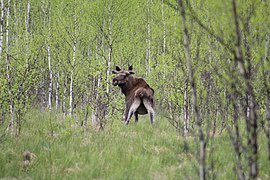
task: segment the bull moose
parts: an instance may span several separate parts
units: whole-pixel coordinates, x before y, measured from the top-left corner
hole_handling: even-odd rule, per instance
[[[125,105],[126,103],[125,112],[125,122],[126,126],[129,122],[132,115],[134,114],[135,118],[135,122],[138,122],[138,114],[145,114],[149,113],[150,115],[150,120],[153,125],[154,123],[154,91],[146,82],[143,78],[135,77],[132,75],[134,74],[132,65],[130,66],[129,66],[128,70],[122,70],[120,67],[116,66],[116,70],[113,70],[112,73],[117,75],[112,79],[112,84],[115,86],[119,86],[122,92],[125,96]]]

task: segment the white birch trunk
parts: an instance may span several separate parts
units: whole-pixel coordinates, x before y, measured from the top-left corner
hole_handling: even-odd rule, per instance
[[[0,34],[1,32],[0,37],[0,58],[2,58],[3,44],[4,34],[3,30],[4,31],[3,23],[4,23],[5,16],[4,12],[5,12],[4,0],[1,0],[1,15],[0,30]]]
[[[184,134],[186,137],[189,131],[189,122],[188,109],[188,105],[187,100],[188,102],[187,89],[188,83],[186,80],[184,87],[184,102],[183,109],[184,107],[183,112],[184,128]]]
[[[87,96],[85,91],[82,95],[82,99],[81,108],[84,114],[84,116],[82,124],[83,127],[86,128],[87,120],[88,112],[87,103],[86,105],[87,101]]]
[[[112,23],[113,23],[112,21],[111,8],[112,4],[111,3],[113,2],[110,2],[108,6],[109,16],[109,34],[108,38],[109,42],[108,57],[107,63],[106,76],[106,94],[108,98],[109,96],[110,88],[109,83],[110,85],[110,73],[112,57],[112,53],[113,49],[112,48],[113,42],[112,38],[113,34]],[[109,110],[108,103],[106,103],[104,111],[105,116],[107,116],[108,113],[107,113]],[[106,117],[104,118],[107,119]]]
[[[73,88],[74,78],[74,74],[76,58],[76,47],[77,49],[76,42],[76,24],[77,26],[76,17],[76,2],[74,5],[74,35],[73,48],[72,63],[72,67],[70,79],[70,93],[69,110],[69,115],[71,116],[73,113]]]
[[[96,100],[95,111],[94,116],[92,116],[92,126],[95,127],[97,126],[98,122],[98,118],[99,102],[99,93],[100,85],[101,77],[102,76],[98,75],[97,84],[96,93],[96,97],[95,102]]]
[[[55,104],[56,112],[58,110],[59,104],[59,82],[58,84],[59,77],[59,73],[58,71],[55,83]]]
[[[151,29],[150,22],[151,24],[151,9],[150,9],[152,2],[151,0],[148,1],[147,14],[147,32],[146,45],[147,43],[146,48],[146,63],[147,71],[146,69],[147,77],[150,73],[150,69],[151,59],[150,55],[151,56]]]
[[[7,52],[6,59],[6,74],[8,87],[9,101],[10,112],[11,116],[11,120],[9,125],[11,128],[11,132],[13,136],[14,134],[14,129],[15,113],[13,97],[11,87],[12,87],[11,83],[10,70],[10,64],[9,45],[9,27],[10,9],[10,0],[8,2],[7,10],[6,23],[6,54]],[[9,131],[9,127],[8,126],[7,131]]]
[[[25,30],[26,36],[25,34],[26,48],[26,55],[25,53],[26,57],[26,67],[28,67],[28,60],[29,44],[29,25],[30,9],[30,0],[29,2],[28,0],[27,5],[25,20]]]
[[[67,80],[68,78],[66,74],[65,79],[64,86],[63,101],[62,106],[62,110],[66,116],[67,111],[66,113],[66,106],[67,92]]]
[[[86,105],[86,109],[84,111],[84,116],[83,127],[86,128],[87,128],[87,124],[88,112],[88,108]]]
[[[164,0],[162,0],[162,14],[163,30],[163,49],[162,53],[163,67],[164,65],[163,70],[163,80],[167,79],[166,78],[166,64],[165,66],[166,62],[165,58],[166,46],[166,24],[164,16]]]
[[[93,87],[92,92],[93,92],[92,96],[92,100],[93,108],[91,117],[92,123],[92,127],[96,127],[96,126],[98,123],[98,98],[100,82],[100,75],[98,75],[97,86],[96,83],[96,77],[93,78]],[[96,40],[96,50],[95,57],[97,60],[98,56],[98,43],[99,45],[98,41],[98,37]],[[102,42],[101,46],[103,46],[104,40],[104,36],[102,36]],[[104,22],[103,23],[104,25]]]
[[[19,33],[19,26],[18,22],[19,22],[18,18],[19,14],[18,12],[22,11],[21,8],[21,6],[19,2],[17,6],[17,4],[15,1],[13,5],[14,19],[13,17],[14,21],[14,27],[15,31],[14,36],[13,38],[15,43],[14,42],[15,46],[14,47],[18,49],[19,49],[20,46],[19,41],[18,35]],[[14,56],[17,58],[20,56],[17,54]]]
[[[93,78],[93,86],[92,91],[91,102],[92,106],[91,117],[92,124],[91,124],[93,128],[95,126],[93,125],[97,125],[93,123],[97,122],[95,120],[95,110],[96,106],[95,103],[96,105],[95,100],[95,93],[96,95],[95,90],[95,78]]]
[[[107,78],[106,87],[106,92],[108,96],[109,93],[109,86],[110,80],[109,82],[110,72],[111,61],[112,55],[112,22],[111,15],[109,15],[109,51],[107,65],[106,80]],[[110,4],[109,6],[109,13],[110,11]]]
[[[87,121],[89,112],[88,105],[89,101],[88,98],[89,100],[88,95],[89,95],[88,93],[84,93],[83,96],[83,103],[84,117],[83,126],[86,130],[87,126]],[[90,55],[91,57],[90,50],[90,45],[89,43],[87,50],[87,59],[90,63]],[[92,90],[91,104],[92,102],[93,104],[93,94],[94,94]],[[94,87],[93,85],[92,87]],[[93,114],[93,111],[92,112]]]
[[[48,99],[48,109],[51,110],[52,108],[52,90],[53,86],[52,88],[53,81],[53,77],[51,65],[51,56],[50,45],[47,46],[48,60],[49,76],[49,84]]]
[[[69,99],[70,97],[69,102],[69,115],[71,116],[73,113],[73,84],[74,78],[73,80],[74,72],[74,66],[73,66],[71,71],[70,82],[70,90]],[[74,41],[73,54],[73,62],[72,64],[76,63],[75,62],[75,56],[76,52],[75,54],[76,46]]]
[[[42,100],[41,98],[42,103],[42,107],[46,107],[46,101],[45,86],[45,80],[43,76],[41,83],[41,94],[40,92],[41,96]]]
[[[51,63],[51,48],[50,44],[51,28],[50,10],[50,4],[45,4],[45,2],[43,2],[44,6],[43,12],[44,14],[44,29],[47,25],[48,26],[48,30],[47,45],[47,55],[49,75],[49,79],[48,96],[48,102],[47,106],[50,111],[52,108],[52,100],[53,82],[53,75]],[[46,22],[46,20],[48,17],[48,22]]]

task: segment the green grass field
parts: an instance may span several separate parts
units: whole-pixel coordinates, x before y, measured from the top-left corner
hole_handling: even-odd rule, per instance
[[[47,112],[33,111],[27,115],[27,119],[23,127],[22,133],[19,138],[13,138],[6,136],[1,139],[0,150],[0,179],[91,179],[180,179],[198,179],[198,139],[195,137],[187,137],[186,139],[177,133],[167,120],[161,117],[157,116],[157,127],[153,128],[149,122],[148,116],[139,119],[139,123],[135,124],[133,120],[128,126],[124,126],[119,120],[110,121],[104,131],[97,132],[91,128],[87,130],[75,126],[75,121],[71,119],[65,120],[55,115],[51,115]],[[235,171],[235,158],[234,151],[226,131],[221,135],[210,139],[207,145],[207,175],[209,179],[237,179]],[[260,179],[270,179],[270,163],[267,159],[266,137],[262,136],[259,140],[259,147],[260,155],[259,157]],[[24,167],[22,155],[25,150],[33,152],[36,156],[29,166]]]

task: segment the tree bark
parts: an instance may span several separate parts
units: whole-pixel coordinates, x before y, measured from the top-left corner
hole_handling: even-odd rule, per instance
[[[3,47],[4,33],[4,25],[5,13],[4,13],[5,11],[4,0],[1,0],[1,18],[0,22],[1,20],[0,25],[0,58],[2,58]]]
[[[47,46],[48,60],[49,76],[49,84],[48,99],[48,109],[51,110],[52,108],[52,88],[53,88],[52,86],[53,82],[53,78],[51,64],[51,56],[50,45]]]
[[[10,0],[8,0],[7,10],[6,23],[6,75],[8,88],[9,100],[9,105],[11,117],[11,120],[9,125],[7,129],[8,132],[9,128],[10,126],[11,128],[11,132],[13,136],[15,132],[14,131],[15,114],[15,110],[13,97],[12,90],[10,66],[10,56],[9,51],[10,47],[9,36],[9,27],[10,9]]]
[[[183,116],[184,130],[184,134],[186,137],[189,131],[189,123],[188,108],[188,91],[187,93],[188,89],[188,82],[186,78],[185,77],[186,81],[185,79],[184,90],[184,96],[183,111]]]
[[[87,128],[87,124],[88,112],[88,107],[86,106],[84,110],[84,117],[83,124],[84,128]]]
[[[246,121],[247,125],[247,127],[251,129],[247,132],[248,134],[248,148],[250,149],[251,153],[249,156],[249,174],[250,178],[255,179],[257,178],[258,174],[258,166],[257,162],[258,158],[258,151],[257,146],[258,148],[257,139],[257,124],[256,103],[255,96],[250,76],[249,76],[248,72],[245,67],[244,62],[244,58],[241,46],[242,41],[241,36],[241,32],[239,24],[238,16],[237,12],[236,1],[232,0],[233,12],[234,20],[235,24],[236,42],[236,48],[235,59],[238,64],[240,72],[244,80],[246,88],[247,97],[250,98],[249,101],[248,107],[250,111],[248,121]]]
[[[245,178],[245,177],[241,161],[242,148],[241,144],[239,128],[238,122],[239,118],[239,108],[234,100],[237,99],[236,95],[233,94],[233,101],[232,99],[233,107],[233,117],[235,133],[235,137],[233,137],[233,133],[231,132],[229,132],[232,140],[233,140],[234,149],[236,154],[236,162],[237,170],[236,168],[237,175],[239,180],[244,180]],[[232,87],[235,89],[235,86]]]
[[[262,61],[263,67],[262,75],[264,78],[264,89],[266,89],[266,99],[265,103],[266,111],[266,120],[267,126],[265,130],[267,139],[268,139],[267,144],[268,144],[267,148],[268,154],[268,159],[270,162],[270,87],[268,87],[267,82],[269,82],[269,79],[266,77],[269,77],[269,73],[266,69],[265,71],[265,65],[268,60],[269,60],[268,57],[270,52],[269,49],[269,38],[270,37],[266,36],[265,53],[263,63]]]
[[[76,57],[75,58],[76,52],[76,42],[74,39],[73,49],[72,66],[70,78],[70,90],[69,99],[70,97],[69,102],[69,115],[71,116],[73,113],[73,89],[74,73],[74,68]]]
[[[65,115],[67,115],[67,104],[66,106],[67,93],[68,89],[67,91],[68,77],[67,76],[69,75],[65,75],[64,86],[63,98],[62,102],[63,100],[62,106],[62,110]]]
[[[267,134],[268,142],[267,141],[268,147],[267,145],[268,149],[268,159],[270,162],[270,107],[269,109],[270,104],[269,100],[270,96],[270,90],[268,90],[267,95],[267,99],[265,103],[266,103],[266,114],[267,118],[266,116],[267,120],[267,132],[266,130]]]
[[[95,93],[96,93],[95,104],[95,109],[94,116],[92,118],[92,126],[96,127],[98,123],[99,107],[100,102],[99,97],[99,91],[100,87],[101,77],[99,74],[96,80],[97,80],[96,90]]]
[[[113,26],[112,18],[111,5],[112,7],[111,3],[113,2],[110,1],[108,6],[109,16],[109,35],[108,39],[109,43],[108,56],[107,64],[106,75],[106,91],[107,95],[109,94],[109,90],[110,78],[109,79],[110,75],[110,71],[112,58],[112,54],[113,48],[112,49],[113,43],[113,38],[112,40],[113,33],[113,29],[111,28],[113,28],[112,24]]]
[[[59,81],[58,83],[59,79],[59,72],[58,72],[55,78],[55,108],[57,112],[59,105]]]
[[[198,133],[200,144],[200,149],[199,168],[199,176],[201,180],[207,179],[206,178],[205,157],[206,155],[206,144],[205,139],[202,128],[202,123],[199,114],[198,106],[197,101],[197,94],[196,87],[193,74],[192,63],[189,40],[188,33],[188,28],[186,22],[186,16],[184,4],[182,0],[179,0],[180,11],[182,18],[183,25],[184,39],[185,55],[187,60],[187,64],[189,75],[189,84],[190,82],[193,97],[192,100],[193,109],[196,123],[198,127]]]
[[[164,0],[162,0],[162,14],[163,30],[163,46],[162,55],[162,59],[163,63],[162,61],[164,67],[163,68],[163,80],[167,79],[166,78],[166,65],[165,67],[166,62],[165,58],[166,48],[166,22],[164,16],[165,16],[164,9]]]
[[[146,72],[147,74],[145,75],[149,76],[150,72],[151,60],[151,24],[150,26],[151,22],[151,10],[152,0],[148,0],[147,5],[147,29],[146,46]]]
[[[47,56],[48,60],[49,76],[49,80],[48,97],[48,109],[51,110],[52,108],[52,99],[53,83],[53,75],[51,61],[51,44],[50,46],[51,37],[50,39],[51,33],[51,22],[50,11],[50,7],[47,8],[47,5],[46,8],[44,8],[44,17],[49,16],[47,17],[48,21],[48,25],[46,22],[46,17],[44,20],[44,25],[48,26],[48,30],[47,45]],[[50,5],[50,4],[48,5],[49,7]],[[46,10],[47,9],[49,10]]]
[[[70,80],[70,91],[69,108],[69,115],[71,116],[73,113],[73,91],[74,75],[75,68],[76,56],[76,51],[77,47],[76,36],[77,21],[76,16],[76,3],[75,1],[74,8],[74,34],[73,47],[72,62],[71,69],[72,67],[71,71]]]
[[[29,2],[28,0],[27,5],[25,20],[25,34],[26,32],[25,37],[26,48],[25,46],[26,50],[26,55],[25,53],[26,57],[26,66],[28,67],[29,62],[28,62],[29,46],[29,27],[30,11],[30,0]]]

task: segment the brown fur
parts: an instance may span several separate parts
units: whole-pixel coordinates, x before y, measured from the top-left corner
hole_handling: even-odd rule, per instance
[[[122,93],[126,96],[125,101],[126,105],[125,116],[125,123],[128,124],[131,117],[134,112],[136,123],[138,120],[138,114],[145,114],[149,113],[150,117],[151,123],[154,123],[154,90],[147,84],[143,78],[133,77],[135,76],[131,75],[135,73],[132,70],[132,66],[130,66],[128,71],[124,70],[122,70],[117,66],[116,65],[116,70],[112,71],[112,72],[117,75],[113,78],[113,85],[117,86],[118,85],[121,89]]]
[[[23,167],[28,167],[33,161],[34,159],[35,161],[36,155],[35,154],[30,152],[31,151],[24,151],[23,154]]]

